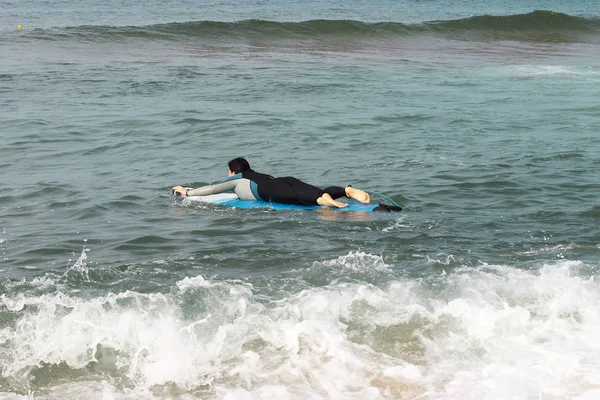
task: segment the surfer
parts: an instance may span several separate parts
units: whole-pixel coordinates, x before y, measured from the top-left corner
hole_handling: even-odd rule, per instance
[[[370,198],[367,192],[350,186],[344,187],[332,186],[322,189],[304,182],[294,177],[282,177],[276,178],[272,176],[256,172],[250,166],[247,160],[243,158],[236,158],[228,162],[229,171],[228,178],[215,184],[189,190],[179,185],[172,188],[174,194],[185,196],[203,196],[232,191],[242,200],[257,200],[287,204],[332,206],[340,208],[347,207],[346,203],[334,200],[345,196],[364,203],[370,203]]]

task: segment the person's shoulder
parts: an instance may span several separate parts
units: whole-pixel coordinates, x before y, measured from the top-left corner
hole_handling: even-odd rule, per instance
[[[238,173],[238,174],[233,175],[218,182],[216,183],[218,184],[225,183],[230,181],[242,179],[243,178],[242,173]]]

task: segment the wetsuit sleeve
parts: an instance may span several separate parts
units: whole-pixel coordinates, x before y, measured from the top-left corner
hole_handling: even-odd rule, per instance
[[[229,180],[216,184],[193,189],[187,192],[188,196],[203,196],[233,191],[236,188],[237,182],[236,180]]]

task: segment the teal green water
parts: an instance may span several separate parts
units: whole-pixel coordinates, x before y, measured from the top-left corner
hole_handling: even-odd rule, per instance
[[[192,2],[165,7],[163,3],[132,6],[90,4],[87,9],[6,3],[0,45],[0,398],[232,398],[357,399],[596,398],[600,389],[597,335],[600,326],[598,272],[600,264],[600,105],[600,20],[592,2],[521,6],[499,3],[440,4],[378,2],[368,6],[280,3],[220,3],[205,9]],[[274,175],[293,175],[317,185],[346,184],[382,192],[406,208],[399,214],[240,210],[207,205],[184,205],[169,195],[174,184],[201,185],[225,178],[229,158],[245,155],[256,170]]]

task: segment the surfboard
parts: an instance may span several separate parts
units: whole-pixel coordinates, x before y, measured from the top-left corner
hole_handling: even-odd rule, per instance
[[[366,204],[352,201],[348,202],[348,206],[343,208],[319,206],[309,206],[289,204],[250,200],[240,200],[236,194],[232,193],[222,193],[213,195],[201,196],[191,196],[183,198],[191,202],[196,202],[246,209],[252,209],[259,208],[277,210],[308,210],[329,209],[346,212],[351,211],[358,211],[375,212],[379,211],[386,212],[395,212],[403,210],[399,207],[381,203],[377,204]]]

